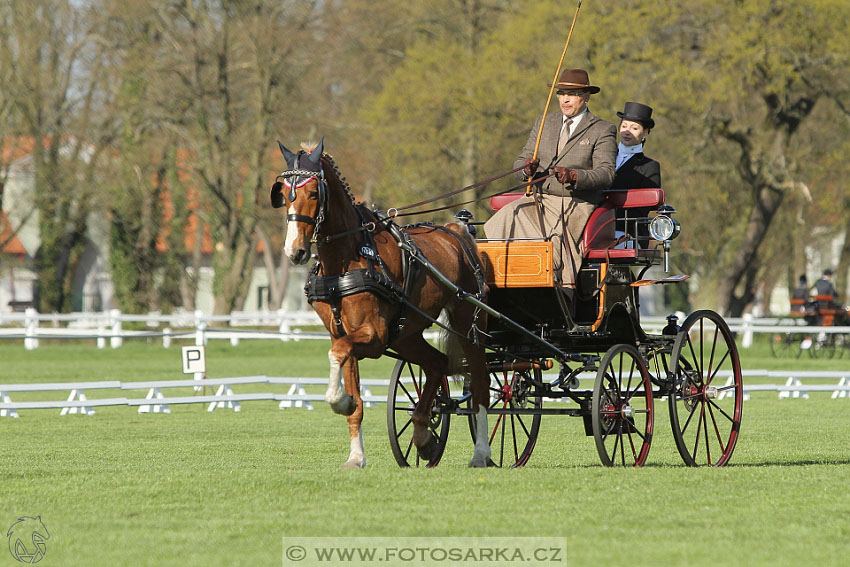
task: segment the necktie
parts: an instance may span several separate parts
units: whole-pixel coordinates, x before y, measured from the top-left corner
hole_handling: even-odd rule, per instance
[[[558,156],[562,155],[564,147],[570,136],[570,127],[572,123],[572,119],[567,119],[564,123],[561,131],[559,136],[558,147]]]

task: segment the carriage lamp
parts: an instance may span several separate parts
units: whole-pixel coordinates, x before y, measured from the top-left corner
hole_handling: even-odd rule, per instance
[[[649,231],[652,238],[658,241],[665,242],[674,239],[680,233],[680,226],[677,220],[673,219],[665,214],[660,214],[653,218],[649,226]]]
[[[466,224],[470,234],[475,237],[477,232],[475,224],[482,224],[480,223],[473,223],[473,213],[466,209],[461,209],[455,216],[456,219]]]

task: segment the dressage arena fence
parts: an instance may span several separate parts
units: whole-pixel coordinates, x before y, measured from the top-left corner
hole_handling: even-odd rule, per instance
[[[240,340],[255,339],[289,341],[312,340],[328,340],[328,335],[315,311],[233,312],[228,315],[212,315],[199,311],[170,314],[125,314],[117,310],[95,313],[41,314],[31,308],[21,313],[0,313],[0,339],[23,339],[24,347],[29,350],[38,348],[40,339],[65,339],[94,340],[98,348],[120,348],[125,339],[161,340],[163,347],[169,348],[175,339],[191,340],[197,345],[205,345],[210,340],[229,340],[233,346],[238,346]],[[733,333],[739,333],[739,346],[746,348],[751,347],[755,333],[825,333],[850,334],[850,327],[814,327],[801,325],[802,321],[781,317],[755,318],[747,314],[743,317],[725,319]],[[641,316],[641,324],[647,333],[660,333],[667,323],[665,316]],[[145,326],[147,330],[128,329],[124,326]],[[429,339],[436,337],[436,331],[428,331],[425,336]],[[678,313],[681,324],[686,314]]]
[[[241,402],[265,400],[278,401],[280,409],[297,408],[313,410],[313,402],[324,401],[324,395],[307,393],[305,387],[327,385],[327,378],[248,376],[227,378],[124,382],[106,381],[29,384],[0,384],[0,417],[19,417],[18,410],[45,409],[60,409],[60,415],[95,415],[95,407],[114,406],[138,407],[138,413],[171,413],[170,405],[189,404],[206,404],[208,413],[223,407],[237,412],[241,410]],[[744,379],[744,400],[749,400],[751,392],[778,392],[779,399],[809,399],[809,392],[831,392],[831,399],[850,398],[850,371],[783,371],[747,370],[742,372]],[[387,402],[386,395],[373,395],[371,388],[388,389],[390,380],[385,379],[361,379],[361,392],[365,408]],[[50,401],[12,401],[12,394],[27,392],[45,392],[50,391],[70,391],[67,399]],[[235,393],[233,387],[247,384],[263,384],[289,387],[287,393]],[[106,389],[128,391],[148,390],[145,397],[88,398],[86,392]],[[196,394],[187,396],[165,396],[162,391],[170,388],[193,388]],[[770,383],[747,384],[747,379],[784,379],[784,384]],[[590,372],[579,377],[583,387],[590,387],[595,376]],[[834,384],[803,384],[803,380],[839,380]],[[728,385],[733,384],[730,371],[717,374]],[[546,399],[551,402],[573,403],[567,399]],[[556,374],[547,374],[543,377],[551,381],[557,378]],[[207,396],[205,388],[216,388],[215,393]],[[398,403],[405,404],[409,399],[398,397]],[[729,392],[720,392],[721,398]]]

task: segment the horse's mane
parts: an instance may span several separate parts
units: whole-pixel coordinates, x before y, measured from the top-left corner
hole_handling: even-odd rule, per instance
[[[328,152],[322,152],[322,158],[331,169],[340,183],[340,185],[353,204],[355,203],[355,199],[351,191],[351,187],[344,177],[341,174],[338,167],[333,158]],[[318,146],[318,142],[302,142],[301,147],[305,152],[310,153]]]

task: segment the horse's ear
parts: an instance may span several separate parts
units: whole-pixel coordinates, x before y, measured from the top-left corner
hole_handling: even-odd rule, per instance
[[[323,145],[324,137],[322,137],[319,143],[313,151],[309,155],[309,160],[315,164],[319,164],[323,151]]]
[[[278,140],[279,147],[286,161],[288,167],[292,167],[296,156],[296,154],[290,151]]]

